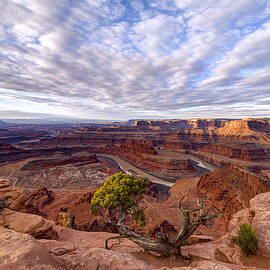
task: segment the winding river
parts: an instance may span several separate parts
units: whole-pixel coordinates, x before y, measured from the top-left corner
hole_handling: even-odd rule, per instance
[[[117,156],[106,154],[96,154],[98,158],[99,157],[109,159],[114,162],[117,163],[121,170],[127,173],[131,173],[134,174],[134,173],[141,177],[147,178],[151,181],[155,183],[164,185],[168,187],[169,187],[173,186],[174,182],[171,182],[164,178],[158,177],[151,174],[143,170],[138,168],[126,161]],[[199,159],[192,156],[188,155],[187,158],[194,161],[196,166],[203,169],[205,171],[210,171],[214,170],[214,166],[213,166],[209,164],[209,165],[205,162]]]

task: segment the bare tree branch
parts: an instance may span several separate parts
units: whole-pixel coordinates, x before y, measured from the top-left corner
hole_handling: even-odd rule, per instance
[[[127,236],[123,235],[119,235],[121,236],[114,236],[110,237],[105,240],[105,248],[109,250],[115,246],[117,246],[121,244],[121,238],[125,238]],[[110,246],[108,244],[110,240],[113,240],[116,239],[118,240],[118,243],[115,243]]]

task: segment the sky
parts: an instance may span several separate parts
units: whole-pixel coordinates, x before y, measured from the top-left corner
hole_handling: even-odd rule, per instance
[[[63,117],[93,119],[111,119],[120,120],[140,118],[225,118],[270,117],[270,0],[144,0],[11,0],[0,0],[0,119],[15,118]]]

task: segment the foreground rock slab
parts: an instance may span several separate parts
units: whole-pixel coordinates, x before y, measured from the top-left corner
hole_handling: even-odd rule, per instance
[[[260,251],[264,254],[268,256],[270,256],[270,192],[266,192],[268,193],[263,193],[256,196],[250,201],[250,208],[254,213],[254,217],[252,221],[252,226],[256,233],[259,241],[258,242],[258,247]]]
[[[0,232],[0,270],[60,270],[56,262],[49,253],[43,245],[42,245],[35,239],[32,236],[20,233],[15,232],[11,230],[1,229]]]
[[[184,267],[179,267],[169,268],[165,267],[157,269],[155,270],[263,270],[263,268],[252,267],[242,266],[217,262],[207,261],[202,261],[198,262],[195,262],[190,265],[192,266]]]

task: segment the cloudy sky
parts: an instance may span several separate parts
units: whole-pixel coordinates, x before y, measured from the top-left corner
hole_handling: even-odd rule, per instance
[[[59,116],[102,119],[154,118],[216,117],[270,117],[270,0],[126,0],[0,0],[0,118],[28,118],[50,116]]]

